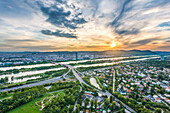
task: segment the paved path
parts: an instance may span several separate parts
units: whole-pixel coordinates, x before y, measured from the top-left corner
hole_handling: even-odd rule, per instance
[[[14,90],[23,88],[36,86],[47,84],[50,83],[64,79],[61,77],[65,77],[70,71],[69,69],[69,71],[61,76],[54,78],[42,81],[34,83],[24,85],[10,88],[4,89],[0,89],[0,92]]]
[[[80,72],[76,69],[75,70],[77,73],[78,71],[78,74],[82,76],[84,79],[85,75],[84,74]]]

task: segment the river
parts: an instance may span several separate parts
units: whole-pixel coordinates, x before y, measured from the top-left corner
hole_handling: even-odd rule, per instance
[[[40,78],[42,77],[38,76],[36,77],[34,76],[21,79],[15,79],[15,77],[19,77],[31,75],[37,74],[44,73],[48,71],[60,70],[65,69],[67,68],[63,67],[60,67],[62,68],[56,68],[50,69],[40,70],[34,71],[22,72],[15,74],[0,75],[0,79],[3,78],[8,77],[8,83],[14,82],[13,83],[21,82],[33,79]],[[154,57],[144,58],[129,60],[125,60],[117,62],[107,63],[90,64],[84,65],[78,65],[74,66],[74,68],[83,67],[90,67],[111,65],[122,63],[130,62],[135,61],[141,61],[149,59],[159,58],[160,57],[152,56]],[[57,64],[38,64],[34,65],[22,66],[8,67],[0,68],[2,71],[2,69],[4,70],[8,70],[10,68],[11,70],[11,68],[15,69],[26,68],[30,68],[37,67],[46,66],[59,65]],[[78,63],[90,61],[107,60],[116,60],[121,59],[128,58],[130,57],[117,57],[115,58],[108,58],[98,59],[90,60],[74,61],[62,62],[60,63],[65,64]],[[142,56],[133,56],[133,57],[130,58],[142,57]],[[11,80],[12,75],[14,78],[14,80]],[[144,57],[145,57],[147,56],[143,56]]]

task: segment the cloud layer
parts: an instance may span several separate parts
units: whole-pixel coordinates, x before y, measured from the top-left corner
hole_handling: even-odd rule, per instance
[[[28,51],[32,50],[41,51],[73,50],[96,50],[119,49],[142,49],[161,50],[165,50],[169,51],[170,39],[170,0],[16,0],[2,0],[0,3],[0,51]],[[112,42],[116,42],[116,48],[111,48],[110,46]]]

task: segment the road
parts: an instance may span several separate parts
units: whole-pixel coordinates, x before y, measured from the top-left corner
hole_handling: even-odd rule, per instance
[[[87,85],[87,86],[92,87],[90,85],[85,82],[84,81],[78,74],[78,73],[75,71],[73,66],[70,66],[71,65],[63,64],[65,66],[68,67],[69,69],[71,69],[76,78],[77,78],[77,80],[79,80],[81,84],[83,83],[83,84]],[[123,106],[127,109],[125,111],[127,111],[127,113],[129,113],[129,110],[130,112],[137,113],[132,109],[121,101],[119,99],[115,98],[116,101],[118,101],[118,102],[122,102]],[[108,92],[107,89],[106,92],[101,91],[99,89],[93,88],[98,91],[98,92],[101,93],[102,95],[107,95],[109,98],[110,96],[114,96],[110,92]],[[127,110],[128,110],[128,111]]]
[[[76,69],[75,70],[77,73],[78,71],[78,75],[79,73],[84,79],[85,75],[84,74],[80,72]]]
[[[64,77],[62,78],[66,79],[66,75],[72,70],[70,68],[69,71],[61,76]]]
[[[4,89],[0,89],[0,92],[14,90],[23,88],[36,86],[47,84],[50,83],[64,79],[62,78],[65,77],[71,70],[68,71],[68,72],[58,77],[50,79],[47,80],[34,83],[24,85],[10,88]]]

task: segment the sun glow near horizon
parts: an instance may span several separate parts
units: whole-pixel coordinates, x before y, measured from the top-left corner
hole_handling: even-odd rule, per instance
[[[110,45],[113,49],[116,45],[116,42],[112,42],[112,44]]]

